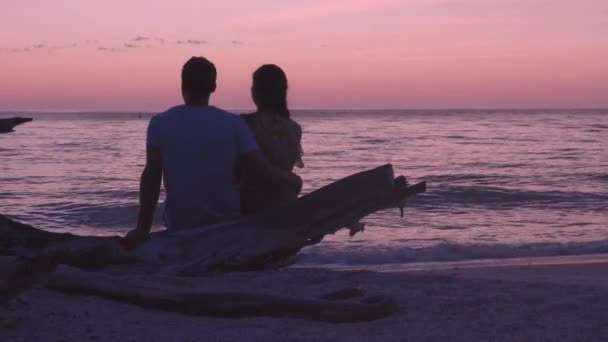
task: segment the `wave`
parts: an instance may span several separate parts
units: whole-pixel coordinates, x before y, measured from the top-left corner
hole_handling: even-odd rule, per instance
[[[597,207],[599,208],[608,206],[608,193],[604,192],[562,191],[555,190],[547,191],[516,190],[498,187],[482,186],[476,186],[440,185],[433,187],[433,183],[429,183],[429,187],[426,193],[419,196],[416,200],[416,204],[427,205],[460,206],[475,206],[495,208],[504,208],[528,206],[542,206],[545,208],[558,208],[563,209],[568,208]]]
[[[409,247],[401,245],[381,246],[357,246],[357,248],[336,248],[328,244],[322,244],[305,249],[299,257],[298,263],[305,265],[342,265],[346,266],[363,265],[398,264],[416,262],[439,262],[487,259],[500,259],[526,257],[538,257],[608,253],[608,240],[601,241],[570,243],[539,243],[518,245],[496,244],[464,244],[442,243],[428,247]]]
[[[544,175],[543,179],[539,180],[536,176],[531,180],[521,176],[507,173],[469,173],[447,174],[437,174],[423,177],[427,182],[436,184],[445,183],[464,183],[481,185],[490,184],[522,184],[541,185],[545,183],[557,180],[563,180],[571,183],[592,182],[604,182],[608,181],[608,173],[596,172],[582,172],[574,173],[560,172],[548,175]],[[498,169],[524,168],[528,165],[522,164],[496,164],[491,167]],[[568,159],[568,155],[556,157],[550,157],[546,159],[559,159],[564,158]]]
[[[427,176],[423,178],[430,183],[437,183],[460,182],[498,182],[502,183],[507,182],[511,182],[515,177],[509,175],[501,174],[486,174],[467,173],[463,174],[442,174]]]
[[[593,179],[602,182],[608,182],[608,173],[606,174],[596,174],[589,176]]]
[[[32,225],[38,228],[58,232],[70,232],[80,234],[87,234],[94,230],[111,230],[125,232],[135,226],[138,209],[138,204],[115,203],[109,204],[79,204],[71,202],[53,202],[55,203],[37,204],[32,205],[32,209],[27,212],[19,212],[19,208],[5,207],[3,213],[8,214],[14,217],[18,220]],[[164,209],[164,204],[159,203],[155,212],[154,222],[157,226],[162,223],[162,217]]]

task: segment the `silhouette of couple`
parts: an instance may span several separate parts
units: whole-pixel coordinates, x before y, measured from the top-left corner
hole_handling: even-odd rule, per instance
[[[254,72],[251,93],[258,110],[254,113],[238,116],[209,105],[210,96],[216,89],[216,68],[210,61],[202,57],[193,57],[183,65],[181,86],[184,103],[152,117],[147,129],[146,146],[146,161],[140,182],[140,204],[136,227],[125,236],[124,243],[131,248],[146,238],[150,231],[163,180],[166,193],[164,219],[167,228],[173,230],[186,229],[208,225],[254,213],[297,198],[302,186],[302,179],[292,172],[294,166],[302,167],[301,128],[290,116],[287,104],[287,79],[285,74],[277,65],[263,65]]]

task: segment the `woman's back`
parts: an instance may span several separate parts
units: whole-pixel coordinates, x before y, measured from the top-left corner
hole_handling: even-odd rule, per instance
[[[259,147],[264,156],[270,161],[272,165],[286,171],[292,171],[294,166],[303,167],[301,159],[302,152],[301,143],[302,130],[299,124],[290,118],[274,114],[259,112],[242,115],[249,127],[253,132]]]
[[[264,156],[273,166],[290,172],[296,167],[303,167],[301,141],[302,130],[299,124],[289,118],[274,114],[259,112],[242,115],[255,137],[261,152]],[[291,188],[278,188],[250,179],[243,175],[241,182],[241,210],[243,214],[250,214],[266,209],[278,206],[284,203],[297,198],[298,194]]]

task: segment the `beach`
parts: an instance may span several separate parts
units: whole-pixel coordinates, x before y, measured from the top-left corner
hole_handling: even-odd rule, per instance
[[[608,33],[608,1],[363,0],[255,1],[0,1],[0,17],[5,34],[0,36],[0,231],[0,342],[59,341],[363,341],[608,341]]]
[[[587,341],[604,340],[608,337],[608,275],[608,255],[594,255],[501,260],[474,265],[443,263],[441,267],[430,264],[426,270],[422,266],[391,270],[340,270],[297,268],[257,273],[233,273],[221,276],[201,278],[183,278],[153,275],[121,275],[129,279],[144,280],[153,284],[221,291],[244,291],[309,298],[343,288],[358,288],[366,295],[389,295],[395,300],[395,312],[383,319],[359,323],[330,323],[296,319],[260,317],[232,319],[195,316],[141,308],[135,305],[95,297],[59,293],[37,286],[21,295],[20,300],[13,301],[1,309],[1,336],[3,341],[70,341],[74,340],[121,341],[145,340],[150,341],[335,341],[349,340],[370,341],[439,340],[461,341],[480,340],[583,340]]]
[[[190,278],[150,275],[118,269],[108,271],[114,275],[160,287],[168,286],[211,291],[241,291],[309,299],[344,288],[358,288],[364,295],[345,301],[356,302],[367,296],[387,295],[394,300],[394,312],[380,320],[355,323],[334,323],[288,318],[252,317],[235,319],[200,316],[144,308],[115,300],[50,291],[38,284],[0,309],[0,341],[366,341],[605,340],[608,335],[608,253],[606,210],[608,204],[605,149],[606,111],[466,111],[413,112],[409,111],[311,111],[295,113],[305,130],[305,167],[301,172],[306,193],[353,173],[389,162],[411,182],[427,180],[428,191],[407,204],[404,219],[395,208],[366,217],[366,230],[351,238],[345,230],[299,252],[292,268],[262,273],[234,273],[216,277]],[[0,181],[2,214],[46,231],[100,236],[123,235],[134,225],[138,204],[138,184],[147,122],[130,113],[42,114],[1,142],[0,157],[7,161]],[[162,229],[162,203],[157,210],[154,230]]]

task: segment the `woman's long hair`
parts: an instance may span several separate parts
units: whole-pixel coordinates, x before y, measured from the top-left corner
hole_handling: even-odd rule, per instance
[[[279,67],[273,64],[266,64],[258,68],[253,74],[252,96],[255,103],[258,108],[271,108],[277,111],[278,114],[284,117],[290,117],[290,112],[287,105],[287,94],[288,84],[285,72]]]

